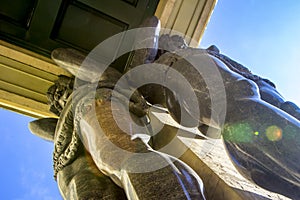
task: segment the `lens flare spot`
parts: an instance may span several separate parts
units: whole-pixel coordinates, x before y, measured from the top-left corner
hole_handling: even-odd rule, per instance
[[[238,123],[234,124],[228,124],[224,126],[223,133],[223,137],[225,141],[232,142],[242,143],[245,142],[245,143],[252,142],[253,138],[253,132],[254,132],[251,126],[247,123]]]
[[[282,129],[275,125],[271,125],[273,126],[269,126],[266,130],[266,134],[267,138],[271,141],[277,141],[281,140],[282,136]]]

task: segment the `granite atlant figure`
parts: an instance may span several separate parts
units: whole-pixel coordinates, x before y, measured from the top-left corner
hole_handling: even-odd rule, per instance
[[[81,68],[85,55],[73,49],[57,49],[53,51],[52,58],[57,64],[76,76],[78,88],[73,89],[74,79],[62,76],[58,80],[49,90],[48,97],[51,104],[51,109],[59,118],[40,119],[30,123],[31,131],[41,137],[53,141],[55,145],[54,156],[54,170],[59,187],[64,199],[205,199],[206,192],[201,179],[187,164],[172,156],[155,150],[159,138],[154,135],[149,142],[135,135],[139,133],[151,136],[151,130],[155,128],[149,119],[149,109],[157,103],[166,108],[171,116],[180,124],[187,127],[198,127],[201,132],[209,137],[217,137],[222,136],[229,155],[239,172],[247,179],[268,190],[279,193],[294,199],[300,199],[300,159],[299,155],[300,145],[299,133],[300,129],[300,109],[294,104],[284,100],[271,81],[252,74],[248,69],[220,53],[215,45],[205,49],[188,48],[181,36],[162,35],[158,41],[159,21],[155,17],[148,20],[143,26],[155,27],[153,32],[140,32],[137,37],[145,37],[152,48],[147,48],[135,50],[131,65],[125,70],[128,72],[149,63],[159,67],[160,71],[147,71],[144,76],[134,77],[129,72],[124,75],[122,87],[114,87],[123,75],[109,66],[100,78],[96,69],[99,63],[89,59],[87,68]],[[159,72],[164,85],[150,84],[139,87],[138,82],[157,75]],[[173,71],[180,74],[189,84],[183,84]],[[132,131],[130,120],[139,125]],[[195,93],[195,98],[185,98],[190,92]],[[124,110],[130,110],[130,116],[124,115]],[[113,113],[119,113],[117,123]],[[142,160],[139,156],[148,154]],[[163,167],[155,168],[160,163]],[[175,90],[165,87],[169,85]],[[122,151],[116,150],[115,145]],[[171,128],[167,131],[176,131]],[[130,153],[124,154],[122,150]]]

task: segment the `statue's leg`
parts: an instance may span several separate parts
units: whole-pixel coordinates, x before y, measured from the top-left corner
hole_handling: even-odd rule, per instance
[[[170,66],[181,74],[189,81],[197,96],[200,113],[200,117],[190,116],[186,114],[187,120],[193,122],[198,119],[194,124],[201,123],[205,123],[205,119],[209,118],[217,124],[222,131],[224,142],[226,146],[234,164],[245,177],[253,181],[262,187],[297,199],[300,192],[300,161],[299,157],[300,147],[300,123],[296,118],[264,101],[260,98],[259,89],[254,82],[232,71],[217,59],[206,55],[202,52],[197,50],[191,50],[190,53],[199,63],[198,70],[204,74],[201,76],[194,66],[183,58],[179,58]],[[181,109],[185,112],[193,114],[193,108],[185,104],[186,99],[180,100],[180,94],[170,92],[166,94],[168,108],[175,120],[180,123],[181,115]],[[211,116],[212,111],[217,108],[212,107],[211,98],[213,97],[217,105],[222,105],[222,98],[219,94],[221,90],[215,90],[206,84],[206,80],[218,80],[222,81],[226,95],[223,99],[224,108],[219,113],[226,113],[224,121],[220,120],[223,117]],[[180,91],[187,90],[175,79],[170,77],[168,81]],[[175,56],[166,54],[160,57],[158,62],[165,63]],[[219,73],[210,73],[210,68],[217,68]],[[211,87],[218,87],[219,85],[213,85]],[[182,108],[178,106],[183,104]]]
[[[299,136],[300,130],[300,122],[292,116],[272,105],[260,99],[257,93],[258,89],[255,83],[246,79],[242,78],[238,80],[226,85],[227,105],[226,118],[223,126],[221,126],[224,143],[233,162],[233,163],[242,175],[265,189],[282,194],[288,197],[300,199],[300,159],[299,155],[300,149],[300,140]]]
[[[280,193],[291,198],[300,199],[300,159],[299,155],[300,149],[300,140],[299,136],[300,130],[300,122],[283,111],[257,98],[236,99],[227,106],[227,114],[225,123],[222,132],[224,142],[229,154],[233,160],[236,167],[244,176],[261,186],[269,190]]]
[[[85,199],[93,199],[98,200],[102,199],[113,200],[123,200],[127,199],[123,189],[119,187],[108,177],[99,171],[88,152],[87,152],[82,148],[79,153],[75,160],[70,164],[66,166],[61,170],[57,174],[57,180],[60,192],[62,194],[63,198],[67,200],[76,199],[84,200]]]
[[[182,162],[165,154],[154,151],[149,147],[140,139],[132,139],[133,133],[139,133],[139,130],[132,130],[132,136],[129,132],[119,129],[120,125],[127,130],[131,129],[131,123],[127,116],[121,115],[126,107],[122,104],[118,104],[113,108],[114,112],[118,114],[118,120],[121,124],[117,124],[112,113],[111,102],[111,90],[102,88],[97,91],[97,98],[95,101],[92,97],[89,102],[84,100],[82,108],[84,112],[81,119],[79,121],[81,138],[85,146],[90,153],[98,168],[104,173],[110,176],[114,181],[125,189],[126,195],[130,199],[204,199],[202,181],[194,171]],[[140,121],[135,115],[131,115],[132,121]],[[96,105],[94,110],[92,104]]]
[[[292,198],[300,199],[300,159],[299,155],[300,149],[300,140],[299,136],[300,130],[300,122],[290,115],[276,107],[260,99],[258,87],[253,81],[241,77],[231,82],[228,82],[225,86],[227,98],[227,108],[225,121],[222,127],[221,126],[224,143],[233,162],[236,167],[243,176],[253,181],[262,187],[271,191],[279,193]]]

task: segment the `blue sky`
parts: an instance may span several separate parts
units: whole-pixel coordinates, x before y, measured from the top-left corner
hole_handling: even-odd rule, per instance
[[[56,183],[53,178],[52,159],[53,144],[37,137],[31,134],[27,127],[29,122],[33,120],[32,118],[9,111],[8,110],[0,109],[0,119],[1,123],[0,128],[1,135],[0,146],[0,158],[1,162],[0,173],[0,186],[1,190],[0,195],[0,199],[7,200],[54,200],[61,199],[57,187]]]
[[[287,100],[291,100],[300,106],[300,94],[299,89],[300,81],[299,77],[300,71],[298,59],[300,59],[300,1],[296,0],[219,0],[207,28],[200,46],[207,47],[213,44],[217,45],[221,51],[223,53],[238,61],[251,69],[254,73],[270,79],[277,85],[278,89],[284,96]],[[55,182],[53,178],[52,163],[52,158],[53,144],[45,141],[32,135],[29,131],[27,127],[28,122],[34,119],[25,116],[1,109],[0,110],[0,130],[1,134],[0,147],[0,157],[2,165],[0,165],[0,186],[1,188],[0,199],[11,200],[42,200],[61,199]]]

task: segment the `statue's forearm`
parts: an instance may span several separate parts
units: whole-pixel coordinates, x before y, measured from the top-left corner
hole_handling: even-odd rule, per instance
[[[57,177],[57,183],[62,196],[65,200],[72,199],[98,199],[123,200],[127,199],[123,189],[119,187],[108,177],[99,171],[88,152],[82,149],[81,154],[69,165],[68,165],[58,172]]]

